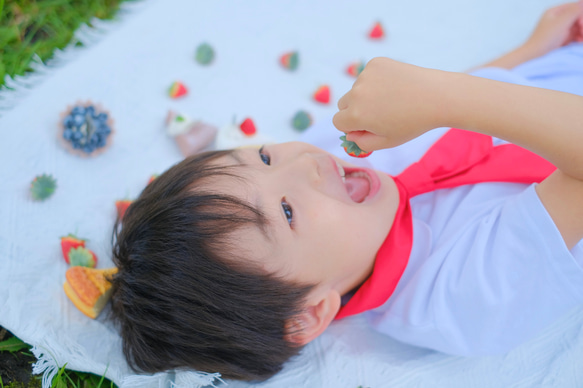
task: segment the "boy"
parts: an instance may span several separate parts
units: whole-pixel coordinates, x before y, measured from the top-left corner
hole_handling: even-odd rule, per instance
[[[454,354],[484,354],[505,351],[535,335],[543,327],[583,301],[582,239],[583,235],[583,97],[497,82],[466,75],[424,69],[383,58],[370,61],[350,92],[341,99],[333,123],[366,150],[397,146],[439,126],[461,127],[469,131],[450,131],[443,139],[448,161],[475,157],[467,149],[483,152],[460,181],[440,177],[433,190],[415,188],[417,173],[392,177],[375,170],[353,166],[307,143],[289,143],[196,155],[174,166],[147,187],[126,213],[122,230],[117,229],[113,255],[120,272],[114,278],[113,312],[120,324],[126,357],[132,366],[151,372],[183,367],[222,373],[223,377],[248,380],[265,379],[277,372],[285,361],[324,331],[333,319],[367,310],[374,327],[402,341]],[[509,67],[580,38],[579,5],[571,3],[549,10],[525,46],[489,65]],[[512,145],[493,146],[490,136],[510,141],[539,154],[552,163]],[[474,165],[490,174],[493,166],[499,166],[485,184],[474,180]]]

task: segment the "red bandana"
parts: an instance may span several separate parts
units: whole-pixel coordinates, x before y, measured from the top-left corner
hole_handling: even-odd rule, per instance
[[[387,237],[378,251],[372,274],[340,310],[334,319],[339,319],[379,307],[391,296],[405,269],[412,249],[413,236],[412,217],[409,198],[435,190],[483,182],[501,182],[528,183],[541,182],[556,169],[551,163],[533,153],[513,144],[507,144],[494,147],[490,136],[475,133],[458,129],[451,129],[434,144],[419,161],[410,166],[394,178],[399,192],[400,202],[393,225]]]

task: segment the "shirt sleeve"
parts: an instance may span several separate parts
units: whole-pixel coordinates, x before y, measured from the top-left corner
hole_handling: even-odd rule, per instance
[[[575,307],[583,304],[583,270],[581,266],[581,242],[570,252],[536,193],[534,184],[525,190],[483,211],[478,210],[476,217],[468,217],[466,205],[460,203],[460,208],[450,215],[445,230],[425,232],[426,236],[431,239],[430,248],[414,249],[413,255],[426,254],[422,259],[412,257],[412,266],[405,271],[405,284],[400,283],[394,295],[381,307],[368,313],[369,321],[376,329],[401,341],[451,354],[468,356],[503,353],[532,338],[547,326]]]

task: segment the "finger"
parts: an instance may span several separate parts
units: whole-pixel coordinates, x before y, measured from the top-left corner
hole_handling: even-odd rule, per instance
[[[333,119],[333,123],[336,128],[341,131],[346,133],[360,129],[358,127],[357,121],[352,113],[351,109],[344,109],[339,111],[334,115]]]
[[[388,148],[390,147],[390,143],[387,138],[374,134],[370,132],[360,130],[362,131],[354,131],[347,134],[347,140],[355,142],[363,151],[368,152],[381,149]]]
[[[351,91],[349,91],[341,97],[338,101],[337,105],[339,110],[341,110],[346,109],[349,105],[350,95]]]

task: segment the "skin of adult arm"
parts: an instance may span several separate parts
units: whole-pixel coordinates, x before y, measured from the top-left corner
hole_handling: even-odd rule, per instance
[[[573,42],[583,42],[583,0],[580,1],[567,3],[556,6],[549,9],[544,12],[528,39],[521,45],[517,48],[490,62],[470,70],[468,72],[481,67],[497,67],[507,69],[511,69],[523,63],[544,55],[557,48],[564,46]]]
[[[340,99],[338,104],[340,111],[334,116],[334,123],[339,130],[348,133],[347,137],[366,151],[397,146],[433,128],[449,126],[468,130],[500,138],[519,145],[536,153],[553,163],[559,169],[537,186],[537,193],[556,225],[568,247],[572,249],[583,237],[583,97],[561,92],[494,81],[465,74],[422,68],[402,63],[386,58],[376,58],[369,63],[348,93]]]

